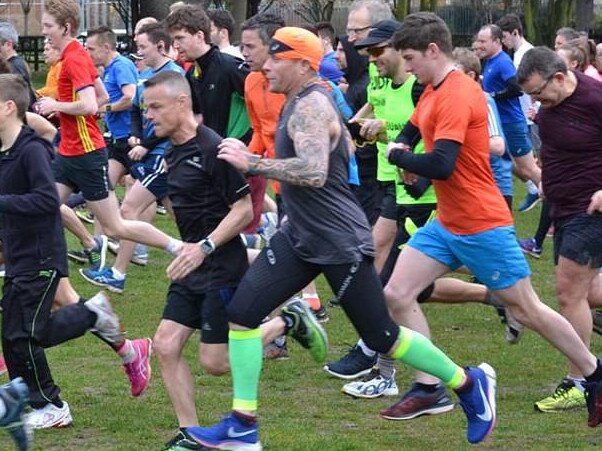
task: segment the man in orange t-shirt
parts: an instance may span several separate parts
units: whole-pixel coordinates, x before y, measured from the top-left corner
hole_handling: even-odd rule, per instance
[[[426,88],[412,117],[394,144],[389,146],[389,161],[404,170],[406,182],[411,183],[416,174],[433,180],[438,200],[438,217],[417,231],[400,255],[385,292],[394,319],[408,327],[428,331],[426,320],[416,301],[417,295],[438,277],[463,265],[467,267],[506,304],[511,314],[521,323],[539,333],[571,360],[586,377],[585,385],[590,413],[588,424],[593,427],[602,422],[602,364],[588,349],[571,325],[564,317],[540,301],[531,284],[529,268],[517,242],[511,215],[493,179],[490,167],[486,101],[478,84],[454,67],[451,34],[442,19],[432,13],[416,13],[406,17],[401,28],[392,39],[393,47],[401,51],[407,68]],[[426,154],[412,154],[410,146],[420,134],[425,144]]]

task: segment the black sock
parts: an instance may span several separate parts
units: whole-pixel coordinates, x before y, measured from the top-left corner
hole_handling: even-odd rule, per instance
[[[474,381],[473,380],[467,372],[465,372],[466,378],[466,379],[465,383],[461,386],[453,390],[458,394],[459,395],[469,392],[472,389]]]
[[[256,416],[245,414],[239,411],[235,410],[231,411],[235,417],[246,426],[253,426],[257,423],[257,419]]]
[[[585,380],[588,382],[595,382],[602,381],[602,363],[599,358],[598,360],[597,358],[597,365],[595,370],[591,375],[587,376],[585,376]]]

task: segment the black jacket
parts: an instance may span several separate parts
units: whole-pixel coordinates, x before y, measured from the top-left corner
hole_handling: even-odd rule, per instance
[[[229,136],[228,132],[231,110],[235,98],[238,94],[238,104],[244,109],[244,88],[245,80],[250,71],[248,67],[242,60],[222,52],[213,44],[208,52],[196,60],[195,64],[188,70],[186,76],[191,86],[194,114],[203,114],[203,124],[212,129],[223,137]],[[250,128],[246,133],[250,135]],[[240,139],[244,136],[235,136]]]
[[[51,161],[54,154],[51,144],[37,135],[30,127],[24,126],[13,146],[5,152],[0,152],[0,237],[3,243],[3,251],[6,262],[6,273],[7,277],[56,268],[60,275],[67,275],[66,246],[60,214],[60,202],[51,167]]]

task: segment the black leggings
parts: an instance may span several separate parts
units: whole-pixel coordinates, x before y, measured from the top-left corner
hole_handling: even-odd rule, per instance
[[[278,232],[271,239],[268,247],[264,248],[245,275],[228,307],[228,314],[230,322],[249,328],[257,328],[266,316],[322,273],[360,336],[372,349],[386,354],[392,347],[399,335],[399,328],[389,315],[380,281],[374,269],[372,257],[364,257],[361,261],[343,264],[323,265],[309,262],[298,257],[287,239],[282,232]]]

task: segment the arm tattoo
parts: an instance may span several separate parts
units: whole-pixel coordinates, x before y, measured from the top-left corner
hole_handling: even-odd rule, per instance
[[[253,164],[250,172],[296,185],[321,188],[326,182],[329,163],[329,156],[333,143],[338,143],[340,136],[340,128],[331,141],[330,131],[332,126],[339,123],[337,113],[327,98],[321,92],[313,92],[298,101],[287,125],[287,132],[294,142],[296,157],[284,159],[262,159]]]

